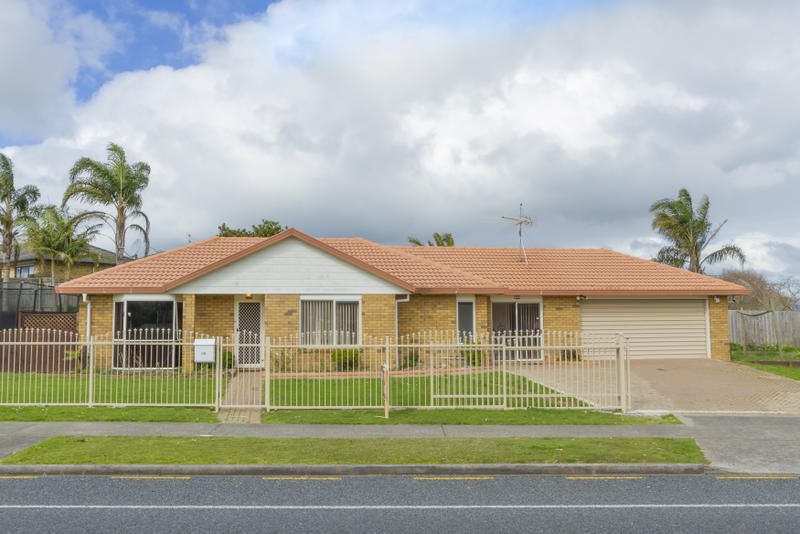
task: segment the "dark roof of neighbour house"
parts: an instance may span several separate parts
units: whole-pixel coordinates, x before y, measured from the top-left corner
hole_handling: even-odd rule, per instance
[[[92,245],[90,245],[90,251],[97,256],[98,262],[101,265],[114,265],[116,262],[115,253],[111,251]],[[20,253],[18,259],[19,262],[35,261],[39,261],[39,255],[31,249],[23,245],[20,249]],[[95,264],[95,259],[89,256],[81,257],[78,263],[86,263]],[[51,256],[48,254],[44,254],[44,260],[49,261]]]
[[[295,238],[379,277],[411,293],[428,294],[476,293],[514,295],[663,296],[746,295],[746,288],[713,277],[694,273],[605,249],[554,249],[526,248],[527,263],[521,260],[519,248],[385,246],[362,238],[314,238],[292,228],[268,238],[212,238],[150,256],[78,278],[58,286],[58,292],[74,294],[161,293],[170,291],[192,280],[289,238]]]

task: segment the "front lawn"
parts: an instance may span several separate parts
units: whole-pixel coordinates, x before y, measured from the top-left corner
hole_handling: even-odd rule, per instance
[[[61,436],[47,440],[3,459],[4,464],[454,464],[511,463],[705,463],[705,457],[691,438],[490,438],[457,439],[451,438],[403,438],[337,439],[303,438],[279,439],[223,437],[90,437]]]
[[[151,372],[147,371],[113,372],[97,371],[94,380],[94,403],[101,404],[201,404],[213,405],[215,401],[214,379],[209,374],[184,374],[180,370]],[[7,373],[0,373],[0,402],[11,403],[48,404],[65,403],[84,404],[88,402],[89,379],[88,374]]]
[[[201,423],[218,423],[217,415],[210,409],[205,408],[165,407],[123,407],[125,408],[54,406],[45,407],[31,406],[21,406],[19,407],[0,407],[0,421],[19,421],[34,422],[47,421],[51,422],[114,421],[141,422],[178,422]]]
[[[503,406],[502,391],[507,392],[509,407],[586,407],[586,403],[518,375],[498,372],[477,372],[467,374],[435,375],[433,381],[429,375],[415,376],[393,376],[390,380],[390,391],[391,405],[405,407],[456,406]],[[377,378],[283,378],[279,375],[270,382],[270,397],[272,405],[286,408],[312,406],[374,407],[383,405],[382,379]],[[533,395],[543,395],[537,398]]]
[[[268,424],[417,424],[444,425],[642,425],[681,424],[680,420],[671,415],[657,417],[624,415],[615,413],[579,410],[554,410],[538,409],[502,410],[456,409],[428,410],[418,409],[391,410],[389,420],[383,418],[383,412],[379,410],[280,410],[262,413],[262,422]]]
[[[800,367],[791,367],[776,365],[748,364],[752,367],[761,370],[796,380],[800,380]]]
[[[748,362],[746,361],[764,361],[773,360],[796,361],[800,360],[800,348],[788,346],[784,348],[783,357],[778,352],[776,346],[761,346],[753,347],[745,353],[741,345],[735,344],[731,344],[731,359],[734,361]]]

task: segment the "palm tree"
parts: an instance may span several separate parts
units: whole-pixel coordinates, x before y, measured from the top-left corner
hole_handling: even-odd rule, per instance
[[[672,243],[661,248],[656,256],[655,261],[690,270],[691,272],[703,273],[705,266],[730,259],[744,263],[745,257],[741,249],[733,244],[726,245],[712,252],[706,254],[706,250],[725,224],[727,220],[714,228],[709,218],[710,200],[705,194],[696,210],[689,192],[684,188],[679,191],[677,199],[665,198],[652,204],[650,211],[653,215],[652,228]]]
[[[8,310],[7,293],[6,289],[10,278],[10,268],[14,252],[18,244],[23,222],[29,218],[31,209],[40,196],[39,190],[36,186],[26,185],[16,189],[14,175],[13,164],[10,158],[0,152],[0,231],[3,267],[2,272],[3,287],[1,303],[3,312]]]
[[[36,253],[43,265],[44,258],[50,256],[50,277],[55,281],[56,277],[55,266],[56,260],[64,263],[66,280],[70,278],[72,266],[82,258],[94,256],[91,247],[91,240],[99,233],[100,224],[86,226],[82,225],[87,219],[93,216],[90,212],[73,215],[65,208],[60,209],[54,206],[48,206],[40,210],[39,217],[25,220],[26,243],[29,248]]]
[[[63,196],[62,207],[73,197],[92,205],[112,206],[113,215],[102,211],[86,212],[86,216],[98,218],[110,226],[114,234],[116,263],[122,263],[125,258],[126,237],[129,230],[142,234],[145,246],[145,255],[149,255],[149,240],[150,224],[149,219],[142,210],[142,193],[149,183],[150,166],[145,162],[127,163],[124,149],[116,144],[110,143],[107,148],[107,163],[99,162],[86,157],[77,160],[70,171],[70,183]],[[142,224],[128,221],[140,218]]]
[[[427,246],[451,247],[456,245],[452,233],[441,233],[435,232],[433,235],[433,241],[427,241]],[[407,239],[410,244],[417,246],[425,246],[422,241],[415,237],[409,236]]]

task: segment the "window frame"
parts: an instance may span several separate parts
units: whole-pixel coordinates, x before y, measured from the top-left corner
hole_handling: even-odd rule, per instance
[[[130,340],[127,335],[128,331],[127,324],[128,306],[128,302],[172,302],[172,330],[174,339],[172,341],[179,343],[178,332],[177,327],[179,323],[178,310],[181,300],[172,295],[154,294],[127,294],[125,295],[114,295],[112,299],[112,332],[111,336],[112,342],[122,342],[123,360],[125,360],[124,353],[128,351],[126,346],[128,342],[134,343],[138,340]],[[140,371],[174,369],[177,367],[141,367],[119,366],[115,365],[115,359],[112,355],[112,369],[117,370],[131,370]],[[118,333],[114,327],[117,323],[117,304],[122,303],[121,337]],[[172,345],[172,357],[174,362],[176,356],[175,345]]]
[[[361,345],[363,340],[362,335],[363,324],[362,307],[362,297],[353,295],[301,295],[298,313],[298,340],[300,345],[306,347],[349,347]],[[332,328],[333,330],[332,343],[328,344],[303,343],[303,301],[323,301],[332,303]],[[336,309],[337,303],[353,303],[357,304],[357,342],[354,344],[340,344],[337,339],[336,332]]]
[[[32,264],[28,265],[24,265],[20,266],[19,265],[15,267],[15,272],[14,274],[16,279],[20,279],[22,280],[27,279],[33,277],[36,273],[36,265]],[[23,269],[28,273],[24,276],[20,276],[20,274]]]
[[[474,295],[457,295],[455,307],[456,307],[455,324],[456,335],[461,343],[460,337],[462,333],[459,329],[459,304],[464,303],[470,303],[472,307],[472,329],[471,334],[474,339],[477,335],[477,324],[476,303],[476,299]]]

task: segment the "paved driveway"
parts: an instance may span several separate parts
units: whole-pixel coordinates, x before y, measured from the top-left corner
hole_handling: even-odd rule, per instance
[[[631,381],[632,409],[637,410],[665,410],[677,412],[766,412],[800,414],[800,382],[761,371],[739,364],[702,359],[661,359],[657,360],[635,360],[631,362]]]

